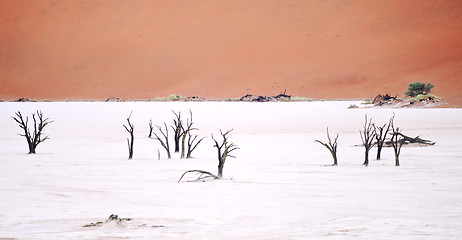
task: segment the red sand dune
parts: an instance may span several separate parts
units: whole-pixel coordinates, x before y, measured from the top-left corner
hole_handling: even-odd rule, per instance
[[[187,96],[195,95],[216,98],[239,97],[248,93],[267,95],[274,95],[285,89],[291,95],[318,98],[339,98],[372,97],[378,93],[403,94],[409,82],[419,81],[432,82],[435,86],[433,93],[446,97],[462,97],[462,0],[434,1],[406,0],[381,1],[377,0],[328,0],[324,1],[268,0],[257,1],[239,0],[218,1],[214,0],[185,1],[169,0],[101,0],[97,1],[59,0],[2,0],[0,4],[0,99],[12,99],[22,97],[41,99],[101,99],[113,96],[130,99],[149,98],[175,93]]]

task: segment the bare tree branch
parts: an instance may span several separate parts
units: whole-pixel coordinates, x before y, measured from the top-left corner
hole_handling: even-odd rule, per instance
[[[338,165],[337,158],[337,145],[338,133],[336,136],[334,141],[332,143],[331,136],[330,138],[328,127],[327,129],[327,133],[328,143],[321,142],[320,140],[314,140],[317,142],[321,144],[327,148],[330,152],[332,156],[334,161],[333,166],[337,166]]]
[[[171,159],[170,149],[168,135],[168,128],[166,123],[164,121],[165,132],[160,126],[156,125],[155,125],[156,127],[162,135],[164,139],[163,141],[155,132],[151,132],[153,133],[155,137],[151,137],[151,138],[159,141],[159,142],[166,151],[167,153],[168,159]]]

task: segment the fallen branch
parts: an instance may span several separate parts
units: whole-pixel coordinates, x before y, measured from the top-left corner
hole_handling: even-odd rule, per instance
[[[422,139],[418,136],[414,138],[407,136],[401,133],[398,133],[398,135],[402,137],[399,141],[400,143],[404,145],[411,144],[416,144],[427,145],[432,146],[430,145],[435,145],[435,142],[428,140]],[[390,147],[392,146],[392,142],[390,141],[385,142],[385,144],[386,147]]]
[[[209,172],[201,170],[189,170],[184,173],[183,174],[178,181],[179,182],[181,181],[186,174],[191,172],[195,172],[199,175],[195,181],[200,181],[207,178],[219,179],[218,176],[215,175]]]

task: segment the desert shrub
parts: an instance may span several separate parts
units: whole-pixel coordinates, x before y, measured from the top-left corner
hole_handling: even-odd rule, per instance
[[[405,95],[411,97],[415,97],[418,95],[425,95],[429,94],[434,85],[430,83],[415,82],[413,83],[409,83],[407,92],[405,92]]]
[[[360,108],[356,105],[352,104],[347,108],[349,109]]]
[[[167,97],[168,99],[168,100],[172,101],[176,101],[180,100],[181,96],[177,94],[172,94]]]
[[[291,97],[290,101],[304,101],[302,102],[309,101],[314,101],[314,99],[305,97],[301,97],[296,96],[292,97]]]
[[[180,95],[176,94],[172,94],[166,97],[156,97],[149,100],[151,101],[178,101],[182,99],[184,99],[184,97]]]
[[[431,94],[425,94],[427,95],[421,94],[420,94],[416,96],[415,95],[415,99],[419,101],[428,100],[440,99],[439,98],[439,97],[435,95]]]

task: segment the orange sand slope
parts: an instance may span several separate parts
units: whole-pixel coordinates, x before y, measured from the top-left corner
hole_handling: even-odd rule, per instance
[[[434,1],[406,0],[387,1],[373,0],[290,1],[272,0],[253,1],[243,0],[218,1],[214,0],[185,1],[169,0],[99,1],[5,0],[0,2],[0,98],[11,99],[22,97],[41,99],[100,99],[112,96],[129,99],[150,98],[175,93],[188,96],[196,95],[214,98],[239,97],[247,93],[274,95],[285,89],[290,95],[318,98],[374,97],[377,93],[403,94],[409,82],[419,81],[431,82],[436,86],[433,92],[444,97],[462,97],[462,0]]]

